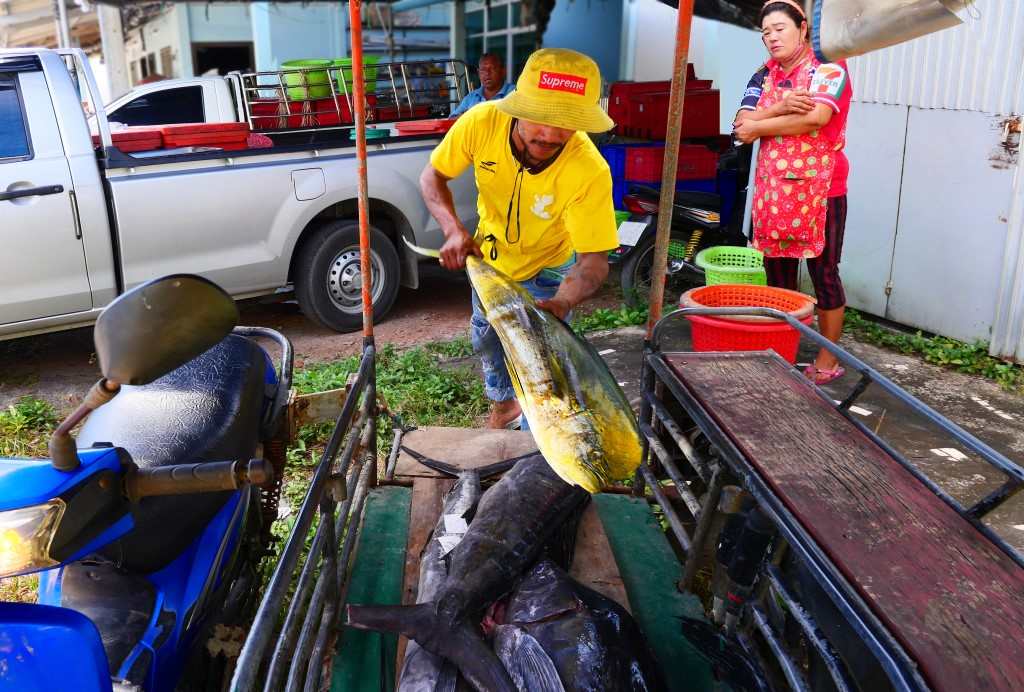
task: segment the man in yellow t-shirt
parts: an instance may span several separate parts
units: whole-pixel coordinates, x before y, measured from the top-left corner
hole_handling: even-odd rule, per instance
[[[543,49],[531,54],[513,92],[501,100],[480,104],[461,116],[432,155],[419,181],[427,207],[439,223],[446,240],[440,252],[442,266],[453,271],[463,268],[468,254],[476,255],[524,286],[542,308],[563,319],[578,304],[596,292],[608,274],[607,252],[618,246],[609,167],[585,132],[607,132],[615,124],[600,106],[601,80],[596,62],[584,55],[567,49]],[[501,344],[484,316],[479,300],[474,294],[471,334],[475,349],[482,359],[486,393],[492,404],[488,427],[501,428],[516,420],[521,414],[504,362]],[[479,225],[474,239],[457,216],[447,183],[469,167],[473,166],[478,193]]]

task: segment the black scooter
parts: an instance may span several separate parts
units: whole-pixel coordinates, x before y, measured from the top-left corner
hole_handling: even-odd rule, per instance
[[[742,231],[752,146],[732,147],[721,154],[718,165],[718,193],[680,190],[675,193],[666,279],[666,300],[674,300],[686,290],[704,282],[704,270],[693,262],[703,248],[725,245],[746,246],[747,238]],[[649,186],[633,185],[622,201],[632,216],[619,226],[620,247],[608,254],[610,263],[621,265],[621,285],[625,302],[634,309],[648,303],[660,191]],[[726,220],[722,219],[724,191],[722,185],[735,185],[733,201]]]

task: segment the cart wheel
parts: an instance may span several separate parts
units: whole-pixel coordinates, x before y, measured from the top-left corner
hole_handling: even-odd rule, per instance
[[[654,252],[654,237],[642,241],[622,264],[620,281],[624,301],[627,306],[634,309],[647,306],[649,301],[651,274]],[[684,267],[678,272],[666,275],[665,302],[674,304],[682,293],[693,287],[703,285],[704,281],[703,276]],[[671,239],[674,243],[686,244],[688,236],[674,234]]]
[[[341,220],[328,223],[321,228],[302,247],[296,260],[295,292],[303,314],[323,326],[342,333],[358,330],[362,325],[361,273],[358,223],[351,220]],[[371,292],[375,324],[384,317],[396,299],[400,281],[400,263],[395,247],[383,232],[371,226],[369,230],[370,235],[373,282]]]

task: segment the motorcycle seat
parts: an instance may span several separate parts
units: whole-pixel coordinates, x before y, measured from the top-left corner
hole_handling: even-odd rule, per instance
[[[205,353],[148,385],[124,387],[109,403],[96,410],[85,423],[77,439],[80,449],[102,441],[125,449],[140,468],[153,468],[176,464],[249,459],[256,453],[265,398],[266,354],[255,342],[232,334]],[[144,498],[132,508],[135,528],[119,540],[103,548],[102,554],[130,571],[147,573],[162,569],[192,543],[231,495],[229,491]]]
[[[682,190],[677,190],[674,199],[674,205],[677,209],[682,206],[691,207],[696,207],[704,210],[713,211],[720,211],[721,207],[721,196],[716,193],[711,193],[698,191]]]

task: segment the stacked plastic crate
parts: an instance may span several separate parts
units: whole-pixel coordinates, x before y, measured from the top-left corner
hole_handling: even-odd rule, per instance
[[[667,123],[670,81],[648,82],[616,82],[611,85],[608,102],[608,113],[616,123],[616,142],[599,147],[611,169],[613,182],[613,198],[617,209],[622,209],[622,197],[633,183],[659,187],[661,181]],[[710,80],[697,80],[691,63],[688,67],[685,103],[676,180],[678,189],[716,192],[718,153],[729,141],[719,133],[720,96]]]

